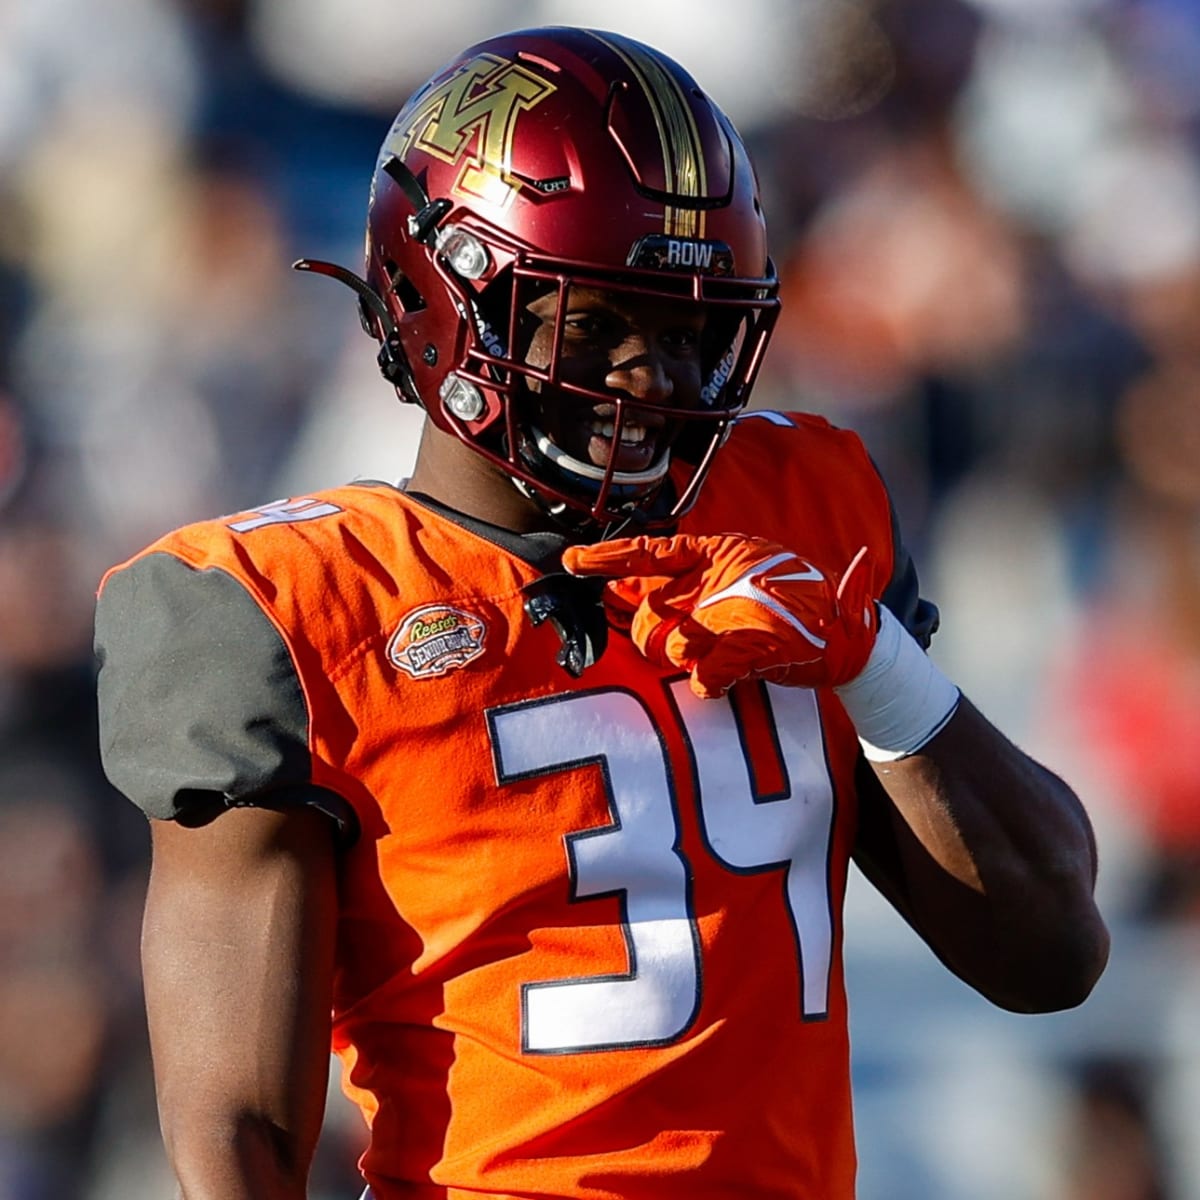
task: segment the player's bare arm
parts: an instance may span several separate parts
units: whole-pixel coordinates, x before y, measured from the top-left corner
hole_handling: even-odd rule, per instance
[[[864,763],[859,773],[861,824],[856,861],[952,970],[998,1005],[1021,1012],[1050,1011],[1077,1005],[1087,997],[1108,959],[1108,934],[1092,897],[1096,873],[1095,846],[1088,818],[1078,798],[1065,782],[1013,745],[964,698],[944,728],[918,753],[890,762]]]
[[[184,1200],[301,1200],[323,1115],[329,1055],[330,992],[336,907],[336,874],[331,821],[311,808],[282,813],[249,807],[230,810],[203,827],[191,829],[166,821],[153,822],[153,865],[144,921],[143,974],[160,1118],[165,1146]]]

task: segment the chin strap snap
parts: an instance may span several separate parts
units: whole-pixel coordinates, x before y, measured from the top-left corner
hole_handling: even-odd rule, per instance
[[[605,580],[592,578],[578,578],[562,572],[544,576],[526,586],[525,612],[534,626],[549,620],[560,637],[561,646],[556,657],[556,662],[574,677],[579,677],[587,667],[594,665],[604,652],[607,642],[607,619],[601,599]]]

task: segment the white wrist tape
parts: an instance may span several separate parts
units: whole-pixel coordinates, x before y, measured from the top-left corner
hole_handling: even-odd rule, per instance
[[[957,708],[961,692],[937,667],[889,609],[880,604],[880,625],[875,644],[863,670],[851,681],[834,689],[858,734],[866,758],[877,763],[895,761],[917,752],[943,727]]]

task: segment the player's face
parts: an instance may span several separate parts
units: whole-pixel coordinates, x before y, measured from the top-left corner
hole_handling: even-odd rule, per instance
[[[541,411],[536,415],[543,432],[557,447],[581,461],[605,468],[613,455],[617,472],[643,472],[659,460],[677,431],[663,414],[654,411],[655,405],[689,409],[699,406],[702,383],[701,345],[705,322],[704,308],[695,303],[575,286],[566,294],[559,376],[564,382],[630,401],[618,444],[614,445],[616,405],[530,381]],[[559,295],[553,291],[527,307],[536,322],[526,358],[530,365],[542,369],[549,367],[557,319]]]

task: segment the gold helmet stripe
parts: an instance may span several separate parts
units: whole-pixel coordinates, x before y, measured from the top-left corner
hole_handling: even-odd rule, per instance
[[[640,84],[652,111],[662,148],[666,191],[688,197],[699,198],[707,194],[706,168],[701,138],[692,111],[678,82],[657,59],[638,44],[593,33],[596,38],[608,47],[624,61]],[[678,237],[699,238],[704,236],[705,214],[703,209],[667,205],[664,214],[664,233]]]

